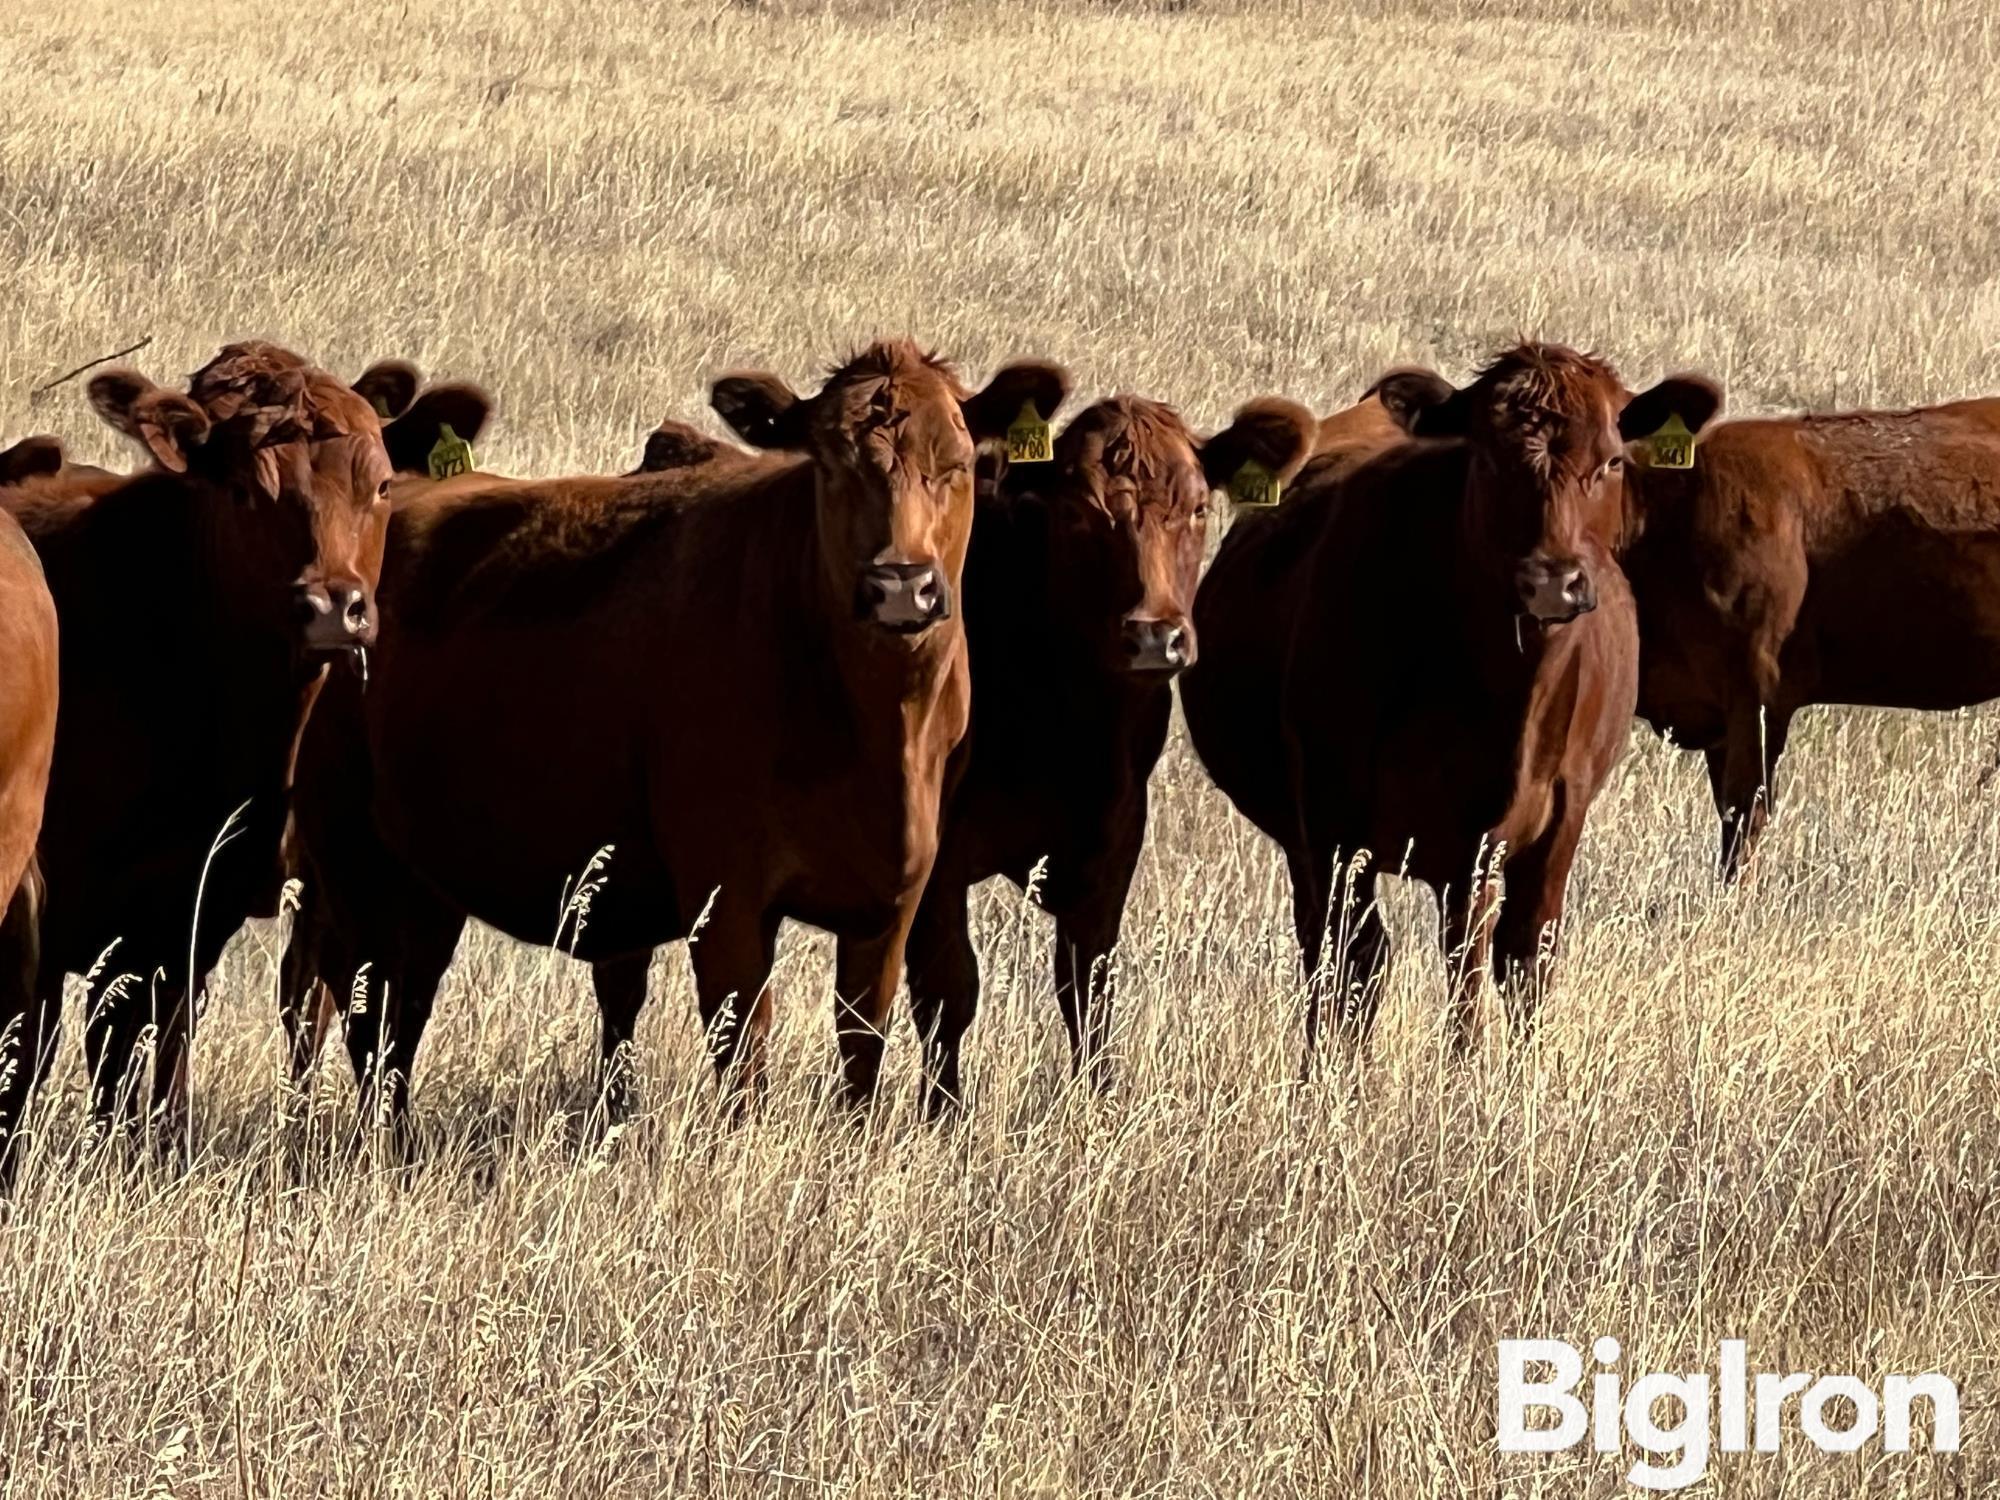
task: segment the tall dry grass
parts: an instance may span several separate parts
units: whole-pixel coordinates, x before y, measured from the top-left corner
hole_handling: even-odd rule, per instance
[[[1820,712],[1794,743],[1790,800],[1749,889],[1716,889],[1706,791],[1692,763],[1642,735],[1584,850],[1566,972],[1535,1050],[1493,1040],[1465,1070],[1436,1056],[1444,980],[1423,903],[1398,893],[1392,997],[1369,1065],[1309,1091],[1295,1087],[1296,995],[1280,865],[1174,746],[1127,927],[1115,1099],[1068,1091],[1038,915],[996,889],[976,909],[988,996],[975,1040],[977,1110],[956,1129],[917,1124],[908,1033],[894,1047],[884,1110],[860,1126],[824,1107],[830,1004],[825,944],[787,939],[772,1108],[740,1133],[713,1127],[683,956],[667,955],[642,1035],[649,1112],[610,1143],[585,1123],[595,1016],[575,966],[479,936],[453,969],[418,1079],[425,1165],[407,1179],[347,1159],[348,1088],[322,1079],[300,1164],[281,1114],[272,928],[232,950],[198,1043],[198,1158],[183,1176],[137,1172],[85,1136],[72,1050],[0,1246],[0,1474],[18,1495],[1288,1494],[1570,1496],[1616,1493],[1623,1464],[1494,1453],[1493,1343],[1504,1335],[1621,1336],[1630,1369],[1704,1367],[1718,1338],[1745,1337],[1758,1367],[1950,1372],[1968,1403],[1962,1457],[1720,1459],[1702,1494],[1737,1496],[1993,1493],[2000,1106],[1997,724],[1982,713],[1922,719]],[[1726,377],[1736,408],[1934,398],[1995,387],[1999,15],[1931,0],[1835,9],[1792,0],[1286,3],[870,0],[153,5],[44,0],[0,18],[0,433],[53,427],[89,456],[116,452],[70,388],[31,405],[33,385],[147,332],[156,373],[186,371],[226,337],[270,335],[348,371],[387,353],[491,384],[503,408],[483,459],[517,473],[620,466],[661,412],[694,412],[714,367],[766,360],[797,375],[872,331],[912,329],[984,368],[1024,351],[1068,360],[1085,392],[1128,387],[1175,400],[1200,423],[1265,390],[1330,405],[1389,362],[1422,358],[1455,374],[1519,331],[1600,347],[1637,379],[1686,365]]]

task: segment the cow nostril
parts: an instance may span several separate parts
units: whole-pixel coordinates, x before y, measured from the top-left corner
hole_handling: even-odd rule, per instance
[[[355,592],[347,601],[344,612],[344,620],[348,628],[352,631],[358,632],[366,628],[370,614],[368,602],[364,595]]]
[[[1170,664],[1178,665],[1184,660],[1187,638],[1185,628],[1175,627],[1168,632],[1164,645],[1166,658]]]

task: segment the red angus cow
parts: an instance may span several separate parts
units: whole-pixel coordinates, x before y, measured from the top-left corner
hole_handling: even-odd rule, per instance
[[[849,1097],[872,1093],[910,921],[937,850],[939,800],[947,757],[964,732],[969,697],[958,586],[972,513],[974,443],[1002,435],[1027,400],[1052,411],[1065,378],[1049,365],[1012,366],[975,395],[941,362],[900,341],[875,345],[840,366],[817,396],[801,400],[772,375],[728,376],[713,388],[716,410],[784,461],[666,474],[521,483],[471,476],[413,489],[395,517],[379,660],[367,695],[333,682],[304,738],[296,803],[307,880],[323,916],[295,938],[339,1001],[362,989],[369,1004],[349,1009],[346,1041],[359,1078],[385,1088],[392,1117],[406,1118],[408,1079],[436,989],[468,913],[524,940],[572,946],[594,964],[608,1064],[631,1039],[652,947],[690,934],[701,1011],[717,1070],[738,1102],[761,1083],[768,980],[779,922],[790,916],[838,934],[837,1033]],[[564,914],[565,893],[605,847],[613,850],[582,921]]]
[[[1124,395],[1084,409],[1063,429],[1051,464],[1009,467],[978,510],[966,573],[966,623],[973,674],[972,729],[954,759],[940,853],[911,934],[908,963],[913,1012],[926,1048],[929,1105],[936,1111],[962,1099],[960,1048],[979,999],[980,973],[966,922],[969,887],[997,874],[1024,888],[1041,865],[1040,904],[1056,918],[1055,983],[1077,1070],[1102,1087],[1109,1082],[1110,962],[1146,829],[1149,777],[1165,743],[1175,675],[1198,658],[1199,637],[1189,616],[1204,554],[1209,496],[1250,460],[1288,481],[1309,452],[1317,424],[1304,407],[1268,397],[1245,405],[1228,428],[1205,440],[1195,437],[1170,407]]]
[[[1642,468],[1628,475],[1633,535],[1625,562],[1638,602],[1643,645],[1638,713],[1681,745],[1703,752],[1721,826],[1720,861],[1727,880],[1740,873],[1774,803],[1772,788],[1794,714],[1810,704],[1839,703],[1906,709],[1955,709],[2000,697],[2000,398],[1908,410],[1727,421],[1703,436],[1690,469]]]
[[[342,383],[269,343],[228,346],[193,377],[188,394],[162,389],[130,369],[101,372],[87,386],[98,415],[141,445],[155,467],[109,484],[0,491],[39,552],[61,620],[61,719],[39,854],[48,889],[36,1000],[3,1020],[13,1027],[13,1063],[0,1090],[0,1129],[11,1139],[54,1045],[64,974],[91,975],[85,1040],[99,1113],[113,1113],[143,1033],[158,1047],[151,1102],[182,1125],[191,1004],[225,942],[259,901],[275,864],[288,765],[314,656],[365,646],[375,633],[373,593],[387,527],[389,466],[374,411]]]
[[[1489,962],[1526,1026],[1553,957],[1569,873],[1590,804],[1622,753],[1638,686],[1637,612],[1616,557],[1625,532],[1623,474],[1626,439],[1653,432],[1675,411],[1697,432],[1720,403],[1716,388],[1698,377],[1674,377],[1633,398],[1605,363],[1557,346],[1529,344],[1503,353],[1469,386],[1438,402],[1408,373],[1385,384],[1385,397],[1408,402],[1419,441],[1393,446],[1327,490],[1295,494],[1296,520],[1282,514],[1219,558],[1204,584],[1196,620],[1231,619],[1228,653],[1207,650],[1183,698],[1196,751],[1235,804],[1285,848],[1309,988],[1307,1052],[1310,1059],[1324,980],[1334,980],[1344,1030],[1358,1042],[1371,1027],[1388,940],[1373,898],[1379,872],[1405,872],[1441,892],[1447,952],[1464,955],[1451,1012],[1459,1046],[1470,1041],[1477,991]],[[1222,712],[1197,679],[1237,675],[1279,684],[1277,708],[1240,716]],[[1319,961],[1329,928],[1347,937],[1324,976]]]

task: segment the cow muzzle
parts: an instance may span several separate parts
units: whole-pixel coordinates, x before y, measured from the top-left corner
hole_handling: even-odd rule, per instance
[[[857,614],[861,618],[901,634],[917,634],[951,615],[951,594],[949,584],[934,563],[891,563],[873,565],[862,573],[857,600]]]
[[[370,591],[356,583],[301,583],[294,588],[295,613],[300,625],[302,646],[309,652],[342,651],[373,645],[377,632],[377,617]]]
[[[1524,561],[1517,569],[1515,583],[1523,613],[1544,624],[1562,623],[1589,612],[1596,607],[1597,599],[1595,587],[1587,570],[1578,559],[1535,556]]]
[[[1133,673],[1148,676],[1172,676],[1194,662],[1195,642],[1192,628],[1185,619],[1177,617],[1128,617],[1123,621],[1122,636],[1126,667]]]

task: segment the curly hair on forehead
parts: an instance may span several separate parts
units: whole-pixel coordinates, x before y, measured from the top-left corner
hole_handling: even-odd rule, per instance
[[[877,341],[848,355],[826,369],[825,386],[886,380],[891,383],[926,374],[942,378],[955,394],[961,397],[968,394],[954,365],[935,351],[925,350],[908,337]]]
[[[1622,386],[1619,375],[1609,362],[1596,354],[1577,351],[1566,346],[1525,341],[1494,356],[1480,372],[1473,384],[1494,398],[1519,410],[1573,414],[1593,397]]]
[[[1482,369],[1471,387],[1477,401],[1490,412],[1489,423],[1495,434],[1518,446],[1523,461],[1543,476],[1551,473],[1557,461],[1555,443],[1567,424],[1590,415],[1594,404],[1624,389],[1617,371],[1602,357],[1553,344],[1523,342],[1497,355]]]
[[[237,421],[261,430],[288,425],[303,433],[324,436],[359,430],[360,410],[367,403],[346,382],[316,367],[300,355],[268,341],[254,340],[228,344],[190,377],[190,396],[217,422]]]

